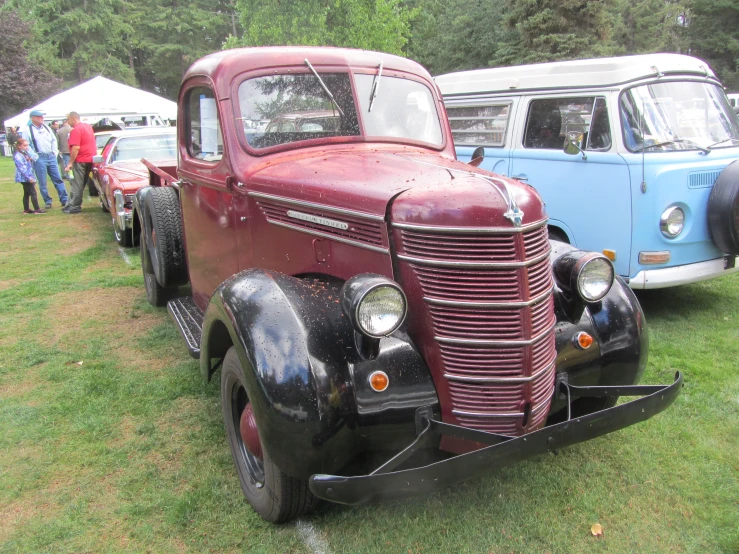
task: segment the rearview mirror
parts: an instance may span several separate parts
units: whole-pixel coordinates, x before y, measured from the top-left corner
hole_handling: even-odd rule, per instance
[[[103,157],[100,155],[94,155],[92,161],[94,163],[102,163],[103,161]]]
[[[478,167],[482,162],[484,158],[484,147],[479,147],[474,150],[472,155],[471,160],[468,164],[474,167]]]
[[[583,139],[583,135],[573,131],[566,133],[565,137],[564,152],[569,155],[576,155],[581,152],[582,156],[582,159],[585,160],[587,159],[585,152],[582,150],[581,146]]]

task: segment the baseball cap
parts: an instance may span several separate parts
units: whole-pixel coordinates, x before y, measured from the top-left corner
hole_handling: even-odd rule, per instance
[[[38,116],[44,116],[45,114],[46,113],[40,110],[36,109],[30,112],[29,116],[33,117]]]

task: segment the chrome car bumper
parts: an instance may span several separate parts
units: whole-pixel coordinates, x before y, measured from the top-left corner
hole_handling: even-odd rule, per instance
[[[629,286],[633,289],[655,289],[675,286],[697,282],[736,272],[739,268],[739,257],[734,258],[727,256],[725,257],[696,263],[664,268],[658,268],[640,271],[633,277],[629,279]]]

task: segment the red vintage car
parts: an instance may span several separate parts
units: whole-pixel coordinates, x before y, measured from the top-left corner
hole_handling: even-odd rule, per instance
[[[152,130],[141,130],[112,132],[100,155],[93,158],[93,176],[94,184],[98,191],[102,210],[111,213],[115,238],[119,245],[129,247],[134,245],[131,222],[132,218],[131,212],[133,197],[138,189],[150,183],[146,167],[141,162],[142,158],[157,161],[176,160],[176,130],[172,128],[161,128]]]

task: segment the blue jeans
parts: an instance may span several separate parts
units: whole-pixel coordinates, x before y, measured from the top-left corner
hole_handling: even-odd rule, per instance
[[[39,186],[39,190],[44,201],[47,206],[51,204],[52,199],[47,190],[47,172],[57,191],[61,203],[66,204],[68,200],[67,192],[63,181],[61,177],[57,161],[53,153],[48,154],[39,154],[38,160],[34,161],[34,168]]]

